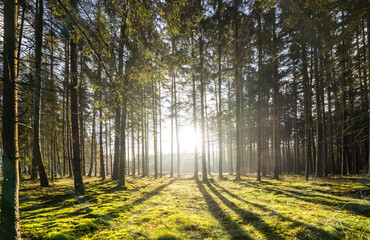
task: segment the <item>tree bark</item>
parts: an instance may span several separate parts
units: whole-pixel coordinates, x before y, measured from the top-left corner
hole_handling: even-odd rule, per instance
[[[40,178],[40,185],[43,187],[48,187],[49,185],[46,173],[42,159],[41,149],[40,144],[40,115],[41,111],[40,107],[41,103],[41,84],[42,80],[41,75],[42,50],[43,28],[43,19],[44,5],[43,0],[37,0],[36,2],[37,6],[36,21],[35,52],[35,62],[36,78],[34,90],[34,141],[33,156],[34,160],[37,165],[38,170]]]
[[[235,115],[236,119],[236,131],[235,135],[236,141],[236,176],[235,180],[238,181],[241,179],[241,175],[242,153],[242,148],[241,125],[241,104],[242,84],[242,80],[240,74],[240,63],[239,34],[239,30],[240,20],[238,14],[239,1],[235,0],[234,3],[234,55],[235,53],[234,60],[234,84],[236,99]]]
[[[74,177],[75,195],[84,195],[85,191],[81,171],[80,145],[79,128],[79,115],[78,104],[79,100],[78,97],[78,93],[80,88],[78,83],[77,74],[77,43],[72,40],[70,41],[71,53],[71,74],[72,78],[71,91],[71,119],[72,127],[73,161],[73,171]],[[71,6],[73,9],[77,9],[77,0],[71,0]],[[75,28],[75,26],[72,27]]]
[[[276,29],[275,16],[275,8],[271,10],[273,15],[273,39],[272,48],[273,54],[272,58],[273,64],[273,144],[272,142],[273,150],[274,172],[273,179],[279,179],[280,165],[280,125],[279,102],[279,90],[278,67],[278,57]],[[288,141],[289,144],[289,138]]]
[[[203,40],[203,36],[202,34],[198,37],[200,37],[199,41],[200,61],[200,69],[199,67],[200,74],[199,72],[200,78],[200,87],[201,107],[201,124],[202,144],[202,178],[204,182],[208,182],[207,173],[206,159],[205,142],[205,137],[206,139],[205,132],[205,116],[204,95],[204,73],[203,64],[204,60],[203,51],[203,44],[204,46]]]
[[[1,224],[0,239],[5,240],[13,240],[20,239],[21,235],[19,221],[19,160],[18,137],[18,107],[17,103],[18,95],[17,90],[18,86],[17,75],[17,30],[18,0],[8,0],[4,2],[4,37],[3,60],[3,114],[2,119],[3,127],[2,133],[3,153],[2,164],[3,178],[1,204]]]

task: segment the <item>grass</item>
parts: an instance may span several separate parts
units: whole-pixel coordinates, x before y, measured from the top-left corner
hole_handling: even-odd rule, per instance
[[[336,177],[304,181],[300,175],[282,176],[281,180],[265,179],[261,182],[255,182],[255,176],[243,176],[241,182],[233,182],[233,176],[226,176],[226,180],[211,179],[208,183],[197,181],[187,176],[178,179],[165,177],[157,180],[153,178],[128,177],[127,191],[116,190],[114,181],[101,181],[97,178],[85,178],[87,194],[83,197],[78,198],[73,195],[73,181],[69,179],[56,180],[51,188],[39,188],[36,183],[22,182],[20,194],[20,211],[22,235],[24,239],[156,239],[160,240],[181,239],[370,239],[370,189],[370,179],[360,176],[341,178]]]

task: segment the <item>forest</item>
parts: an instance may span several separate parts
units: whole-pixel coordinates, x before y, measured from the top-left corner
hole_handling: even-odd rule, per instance
[[[1,213],[0,240],[23,239],[159,239],[370,239],[370,46],[370,5],[368,0],[105,0],[2,0],[0,4],[0,73],[1,126],[0,149]]]

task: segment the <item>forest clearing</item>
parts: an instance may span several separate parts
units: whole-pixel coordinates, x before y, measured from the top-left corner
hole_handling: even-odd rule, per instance
[[[41,239],[264,239],[370,239],[370,0],[83,0],[1,0],[0,5],[0,129],[0,179],[1,185],[0,240]]]
[[[22,235],[25,239],[178,239],[370,239],[370,210],[369,193],[370,181],[359,176],[317,179],[307,182],[300,175],[285,176],[280,180],[266,179],[261,182],[255,181],[255,176],[243,176],[242,181],[235,183],[232,176],[227,176],[223,181],[213,177],[207,183],[196,181],[189,174],[178,178],[170,178],[166,176],[159,181],[153,178],[129,177],[127,181],[127,191],[118,191],[112,181],[102,181],[98,178],[86,179],[86,193],[84,197],[75,197],[71,179],[56,180],[50,188],[44,189],[28,182],[22,184],[20,192],[20,204]]]

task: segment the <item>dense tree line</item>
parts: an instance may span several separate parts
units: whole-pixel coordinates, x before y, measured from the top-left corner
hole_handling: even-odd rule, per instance
[[[191,125],[201,141],[194,145],[194,159],[190,164],[194,164],[194,178],[198,180],[200,168],[204,182],[214,172],[222,179],[224,173],[235,174],[237,181],[244,174],[257,173],[257,181],[273,172],[273,179],[284,173],[305,174],[306,179],[336,174],[370,174],[369,55],[369,2],[361,0],[341,1],[282,0],[278,1],[224,1],[220,0],[198,1],[137,1],[31,0],[25,1],[7,0],[1,5],[3,28],[2,61],[2,149],[3,189],[1,218],[3,239],[14,239],[19,236],[18,195],[19,177],[40,180],[40,186],[47,187],[52,179],[73,176],[76,195],[84,195],[83,176],[100,176],[103,180],[109,175],[118,182],[118,188],[125,189],[125,175],[134,175],[162,177],[166,168],[171,177],[181,175],[182,157],[180,153],[181,141],[181,126]],[[164,166],[163,141],[163,122],[169,118],[171,135],[169,166]]]

